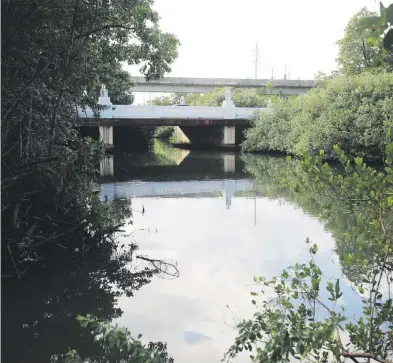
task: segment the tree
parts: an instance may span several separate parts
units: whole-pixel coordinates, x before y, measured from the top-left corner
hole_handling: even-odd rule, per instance
[[[337,144],[351,155],[358,155],[371,159],[381,158],[385,147],[385,140],[384,135],[393,122],[393,92],[392,88],[393,74],[384,72],[376,73],[365,72],[355,76],[341,75],[320,81],[315,88],[302,95],[275,103],[269,111],[261,111],[257,113],[251,127],[246,133],[246,139],[242,146],[244,151],[267,150],[282,151],[300,156],[305,152],[315,153],[324,148],[326,157],[334,157],[332,145]]]
[[[303,184],[304,180],[298,180],[297,187],[311,188],[320,195],[328,193],[341,202],[341,208],[356,214],[356,223],[352,229],[346,232],[346,238],[357,241],[356,253],[346,255],[344,263],[349,266],[361,266],[358,271],[360,279],[354,287],[358,293],[359,302],[363,305],[363,314],[354,318],[350,307],[341,306],[339,300],[342,295],[340,287],[340,280],[324,277],[314,258],[318,248],[317,244],[307,240],[311,257],[310,263],[299,263],[283,271],[281,275],[270,280],[263,277],[255,277],[254,281],[263,286],[262,294],[253,291],[252,296],[262,296],[260,305],[254,297],[252,302],[258,309],[253,318],[243,321],[238,325],[239,335],[226,354],[228,360],[234,357],[243,349],[256,352],[251,358],[257,362],[290,362],[292,357],[297,359],[317,362],[342,361],[347,357],[356,363],[365,358],[384,363],[393,362],[393,302],[390,289],[393,285],[393,168],[393,138],[392,129],[387,132],[387,141],[385,163],[385,172],[378,171],[366,165],[361,158],[350,159],[338,146],[333,147],[345,171],[338,173],[323,160],[323,150],[319,155],[307,156],[301,164],[304,171],[309,175],[308,184]],[[274,297],[267,300],[262,297],[267,289]],[[372,256],[363,252],[372,245]],[[383,288],[382,281],[386,281],[389,289]],[[344,340],[343,331],[348,337],[348,342]]]
[[[358,74],[365,70],[375,69],[392,70],[393,64],[393,39],[392,41],[393,33],[391,29],[384,34],[388,27],[388,23],[393,23],[393,4],[386,8],[381,4],[379,17],[375,12],[371,12],[364,8],[362,9],[351,18],[345,30],[345,34],[344,38],[338,41],[339,49],[339,55],[337,61],[343,73],[349,75],[353,75]]]
[[[102,75],[95,85],[92,91],[93,98],[96,99],[98,98],[101,88],[104,83],[107,89],[113,105],[131,105],[134,101],[134,96],[131,88],[133,84],[131,76],[127,71],[123,70],[121,64],[118,63],[113,65],[110,73]]]
[[[232,98],[236,107],[246,107],[259,108],[267,107],[268,101],[270,99],[274,102],[278,101],[279,96],[274,95],[270,95],[272,87],[269,83],[266,90],[233,88],[232,91]],[[225,98],[225,88],[216,88],[212,93],[198,94],[188,94],[186,98],[187,104],[194,106],[220,107]]]
[[[102,83],[107,83],[114,103],[132,103],[132,96],[128,90],[131,84],[128,73],[121,68],[123,63],[141,65],[141,71],[147,79],[163,77],[177,55],[178,40],[174,35],[160,31],[159,16],[152,8],[152,0],[105,0],[101,1],[85,0],[74,0],[12,1],[2,0],[2,223],[2,257],[15,266],[27,259],[19,251],[27,249],[30,258],[62,236],[71,238],[85,228],[85,216],[89,214],[88,205],[92,197],[91,190],[92,183],[97,176],[96,165],[104,150],[82,139],[77,132],[79,122],[76,110],[77,106],[89,105],[97,111],[98,90]],[[59,221],[65,230],[59,235]]]
[[[358,74],[365,70],[370,69],[374,63],[379,53],[379,49],[376,47],[368,47],[368,33],[366,27],[361,27],[363,19],[367,17],[376,16],[376,13],[368,11],[365,7],[351,18],[345,29],[345,33],[344,38],[338,41],[339,49],[339,54],[337,61],[343,73],[350,75]]]
[[[186,96],[188,94],[184,93],[177,93],[173,94],[168,95],[170,96],[165,96],[157,97],[150,101],[149,100],[149,104],[159,106],[170,106],[178,104],[180,104],[181,98]]]

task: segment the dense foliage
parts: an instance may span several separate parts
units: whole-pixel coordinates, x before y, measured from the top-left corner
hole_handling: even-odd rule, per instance
[[[351,159],[337,145],[333,148],[342,166],[341,172],[323,162],[323,153],[307,157],[299,164],[300,169],[293,169],[293,161],[288,161],[290,168],[289,178],[284,178],[283,182],[295,193],[302,193],[308,200],[322,198],[321,213],[327,211],[324,218],[341,213],[342,218],[353,215],[354,219],[347,219],[347,229],[338,237],[346,247],[340,249],[346,269],[363,310],[360,315],[354,315],[352,306],[341,305],[342,292],[339,280],[324,275],[314,258],[318,248],[317,244],[307,240],[311,257],[310,263],[299,263],[283,271],[281,275],[269,280],[263,277],[255,277],[253,281],[262,286],[262,291],[250,293],[254,297],[252,302],[258,309],[251,319],[242,321],[238,326],[239,332],[235,342],[225,356],[229,360],[243,350],[255,351],[250,358],[257,362],[290,362],[293,357],[300,360],[319,362],[342,361],[347,357],[356,363],[365,358],[384,363],[393,362],[393,306],[391,293],[393,285],[393,224],[393,138],[389,129],[386,149],[385,170],[379,171],[366,165],[360,157]],[[286,174],[284,165],[282,174]]]
[[[152,8],[153,0],[113,0],[91,1],[74,0],[14,1],[2,0],[2,197],[2,256],[6,263],[5,268],[12,266],[18,270],[18,264],[37,260],[43,247],[58,248],[57,243],[66,236],[72,241],[75,233],[87,228],[96,229],[98,220],[93,220],[91,184],[95,177],[99,159],[103,150],[90,141],[83,140],[78,136],[76,106],[88,104],[95,109],[100,83],[107,83],[114,102],[132,103],[129,74],[122,70],[122,63],[141,64],[141,71],[148,79],[163,76],[177,55],[178,40],[171,34],[163,33],[158,26],[159,15]]]
[[[380,158],[384,151],[385,145],[384,136],[389,126],[393,125],[393,74],[384,72],[375,74],[370,72],[365,72],[356,76],[339,75],[320,82],[318,86],[305,94],[297,97],[276,102],[269,111],[260,111],[253,122],[252,128],[247,131],[246,140],[243,145],[244,151],[274,150],[301,155],[305,152],[317,152],[321,149],[325,150],[327,157],[333,157],[332,145],[338,144],[347,154],[371,158]]]
[[[272,102],[274,102],[279,99],[279,96],[271,95],[272,86],[268,87],[265,89],[252,89],[232,88],[231,93],[232,99],[236,107],[243,107],[262,108],[267,106],[270,98]],[[187,104],[191,106],[198,106],[221,107],[225,97],[225,88],[216,88],[212,93],[200,94],[195,93],[193,94],[188,94],[186,98]]]
[[[213,92],[211,93],[200,94],[196,93],[185,94],[181,93],[172,94],[168,96],[157,97],[151,101],[151,105],[158,105],[167,106],[180,104],[183,96],[187,105],[194,106],[221,107],[225,97],[226,88],[215,88]],[[276,102],[280,97],[276,95],[270,94],[272,91],[272,86],[267,85],[266,89],[249,89],[233,88],[231,91],[231,95],[236,107],[249,107],[256,108],[260,107],[262,108],[267,106],[269,99],[273,102]]]

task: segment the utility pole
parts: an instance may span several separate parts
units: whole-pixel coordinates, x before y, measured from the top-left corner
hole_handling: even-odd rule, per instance
[[[255,49],[254,47],[253,54],[254,59],[253,61],[255,64],[255,79],[257,79],[257,73],[259,58],[259,54],[260,56],[259,51],[258,42],[256,42]]]

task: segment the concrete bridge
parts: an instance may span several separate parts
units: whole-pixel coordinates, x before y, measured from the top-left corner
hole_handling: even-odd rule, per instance
[[[266,88],[267,84],[274,86],[268,91],[272,94],[295,95],[303,94],[308,90],[315,87],[315,80],[288,80],[284,79],[280,80],[258,79],[239,79],[217,78],[195,78],[173,77],[167,77],[157,80],[151,80],[147,82],[144,77],[131,77],[135,85],[132,89],[133,92],[152,92],[175,93],[208,93],[213,92],[214,88],[225,87],[250,88]]]
[[[191,143],[213,144],[218,146],[234,146],[240,144],[243,139],[243,130],[248,127],[256,111],[267,109],[247,108],[240,108],[235,106],[231,97],[230,90],[227,90],[222,107],[167,106],[144,106],[122,105],[112,105],[106,88],[102,85],[101,94],[98,104],[104,106],[104,110],[99,112],[99,118],[96,118],[92,109],[88,108],[85,111],[79,108],[78,113],[82,126],[98,126],[100,135],[105,144],[114,145],[113,127],[145,127],[168,126],[168,125],[180,127],[182,131]]]
[[[231,204],[231,199],[235,196],[237,192],[254,191],[254,181],[247,179],[239,179],[237,180],[229,179],[223,180],[199,181],[183,181],[161,182],[120,182],[101,185],[101,200],[111,200],[119,198],[146,197],[163,197],[172,196],[189,197],[200,196],[215,197],[222,196],[225,201],[226,207],[229,208]]]

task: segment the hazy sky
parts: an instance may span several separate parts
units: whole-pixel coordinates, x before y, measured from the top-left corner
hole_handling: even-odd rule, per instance
[[[240,1],[222,0],[157,0],[154,6],[161,16],[160,22],[162,30],[176,34],[181,43],[178,59],[173,63],[172,72],[166,76],[203,77],[254,78],[253,49],[257,41],[260,49],[260,63],[258,67],[258,78],[270,78],[274,67],[274,78],[283,78],[285,64],[291,79],[312,79],[318,70],[328,73],[336,68],[337,49],[335,42],[343,36],[343,31],[349,19],[365,5],[371,10],[377,9],[378,2],[374,0],[331,0],[327,1],[315,0],[244,0]],[[138,68],[131,69],[133,75],[139,75]],[[384,1],[385,5],[392,1]]]

